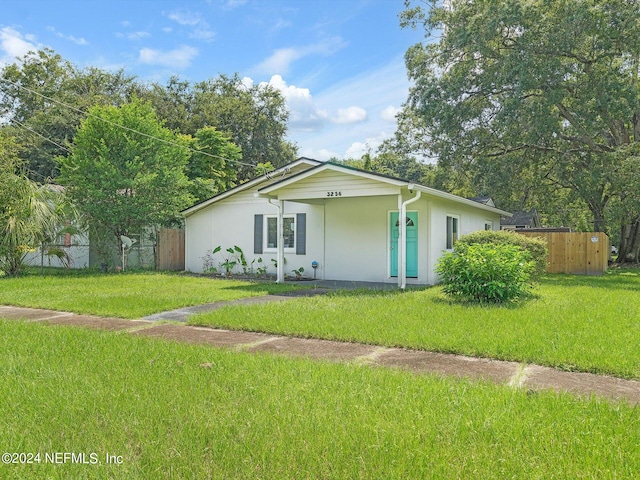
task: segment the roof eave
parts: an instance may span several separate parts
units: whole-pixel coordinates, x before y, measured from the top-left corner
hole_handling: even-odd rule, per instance
[[[311,164],[313,168],[321,164],[323,162],[305,157],[301,157],[267,174],[252,179],[247,182],[232,188],[194,205],[180,212],[185,218],[196,213],[200,210],[209,206],[230,196],[252,187],[267,180],[271,179],[272,176],[303,163]]]
[[[428,187],[417,184],[408,184],[408,188],[411,190],[417,190],[430,195],[460,203],[496,214],[512,217],[512,214],[497,208],[493,207],[468,199],[452,194]]]

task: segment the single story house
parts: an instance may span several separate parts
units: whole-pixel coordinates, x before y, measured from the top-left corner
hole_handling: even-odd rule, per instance
[[[286,274],[303,266],[305,276],[328,280],[362,281],[396,283],[402,289],[408,284],[437,284],[436,263],[444,251],[451,250],[458,236],[479,230],[499,230],[501,216],[510,214],[492,206],[403,180],[330,162],[323,162],[303,157],[270,173],[251,180],[183,211],[185,218],[185,267],[187,271],[203,272],[203,256],[218,245],[225,249],[236,245],[242,249],[249,262],[260,257],[271,265],[271,259],[277,260],[277,281],[283,282]]]
[[[501,229],[506,230],[538,229],[542,227],[541,221],[535,208],[531,208],[531,211],[515,211],[511,216],[502,218],[500,223]]]

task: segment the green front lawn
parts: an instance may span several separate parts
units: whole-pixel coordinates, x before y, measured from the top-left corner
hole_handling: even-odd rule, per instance
[[[405,292],[348,292],[327,296],[297,299],[290,302],[247,307],[229,307],[194,317],[191,324],[259,331],[298,336],[325,338],[463,354],[547,365],[565,369],[605,373],[630,378],[640,378],[640,273],[636,271],[612,271],[605,276],[591,277],[564,275],[548,275],[534,292],[534,297],[521,303],[504,306],[477,306],[452,302],[446,299],[439,288]]]
[[[612,271],[601,277],[554,275],[546,276],[530,300],[505,306],[476,306],[447,301],[439,288],[404,292],[354,291],[261,305],[228,307],[192,318],[192,324],[359,342],[464,354],[548,365],[565,369],[611,374],[628,378],[640,378],[640,271]],[[221,280],[174,274],[129,273],[107,275],[91,274],[0,278],[0,304],[36,307],[126,318],[138,318],[149,314],[191,305],[289,291],[301,286]]]
[[[102,274],[80,273],[71,271],[66,274],[59,271],[54,275],[32,275],[15,278],[0,278],[0,304],[49,309],[122,318],[138,318],[155,313],[195,305],[289,291],[297,287],[289,285],[277,285],[271,282],[258,283],[245,281],[225,280],[166,273],[136,273]]]
[[[230,478],[300,479],[517,478],[640,478],[640,417],[637,407],[544,392],[536,394],[483,383],[414,375],[404,371],[235,352],[227,350],[146,339],[127,334],[0,320],[0,416],[2,452],[40,454],[40,463],[0,465],[1,479],[41,478],[154,479]],[[45,455],[84,453],[86,462],[95,457],[100,464],[47,463]],[[121,464],[106,464],[106,455],[121,457]]]

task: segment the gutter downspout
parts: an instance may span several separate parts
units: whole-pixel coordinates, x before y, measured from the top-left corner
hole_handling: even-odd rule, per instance
[[[277,225],[277,274],[276,283],[284,283],[284,249],[283,226],[283,221],[284,201],[279,199],[278,204],[272,203],[271,199],[267,199],[269,203],[277,208],[278,208]]]
[[[401,263],[399,275],[399,287],[404,290],[406,287],[406,270],[407,266],[406,257],[406,219],[407,205],[415,202],[421,198],[421,191],[417,191],[416,196],[405,201],[401,204],[400,221],[400,241],[402,242],[402,246],[400,250],[401,254]],[[415,184],[409,184],[407,188],[411,191],[415,188]]]

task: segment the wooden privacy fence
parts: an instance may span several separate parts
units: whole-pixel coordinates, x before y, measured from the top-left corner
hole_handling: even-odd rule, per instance
[[[564,273],[590,275],[599,275],[604,273],[608,266],[610,246],[608,236],[602,232],[528,232],[520,230],[516,233],[531,237],[540,237],[546,240],[548,249],[547,273]]]
[[[185,268],[185,234],[184,230],[178,229],[160,229],[158,237],[158,270],[164,270],[183,271]]]

